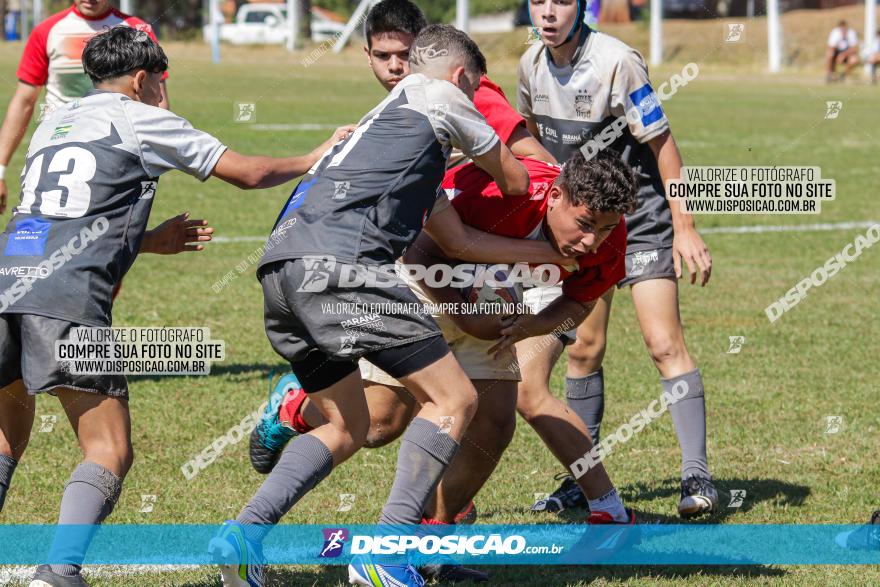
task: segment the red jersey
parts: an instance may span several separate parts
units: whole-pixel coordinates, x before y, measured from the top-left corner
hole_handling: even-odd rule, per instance
[[[34,28],[28,39],[18,68],[17,77],[20,81],[36,86],[47,85],[46,102],[51,110],[82,96],[92,88],[92,82],[84,72],[81,57],[86,43],[91,37],[107,28],[122,24],[144,31],[155,41],[156,37],[150,25],[137,17],[129,16],[113,8],[100,17],[92,18],[83,15],[73,6],[47,18]]]
[[[484,75],[480,80],[480,85],[475,93],[473,102],[478,111],[485,117],[488,123],[496,132],[505,145],[516,128],[521,125],[525,127],[526,123],[524,118],[511,106],[501,88]]]
[[[547,193],[561,171],[559,166],[530,158],[517,158],[525,165],[530,177],[529,194],[524,196],[505,196],[490,175],[472,163],[452,169],[447,172],[442,185],[463,222],[468,225],[490,233],[513,238],[546,240],[543,229],[548,203]],[[585,302],[596,300],[625,276],[626,225],[622,217],[618,225],[594,253],[573,258],[570,266],[560,265],[563,294],[576,301]]]
[[[476,91],[473,102],[476,108],[486,120],[487,124],[493,128],[503,143],[507,143],[516,128],[521,125],[525,127],[526,123],[523,117],[511,106],[501,88],[484,75],[480,80],[480,85]],[[468,159],[457,149],[451,154],[446,167],[451,168],[462,163]]]

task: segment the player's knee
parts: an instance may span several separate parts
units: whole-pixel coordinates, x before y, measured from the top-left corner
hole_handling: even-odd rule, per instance
[[[604,359],[606,344],[606,339],[604,333],[591,333],[586,336],[581,336],[580,333],[577,339],[568,349],[568,357],[569,365],[573,367],[580,367],[582,370],[595,371],[599,369]]]
[[[409,410],[407,406],[396,406],[393,412],[375,420],[371,422],[364,444],[365,448],[378,448],[386,445],[392,442],[402,435],[406,428],[409,422]]]
[[[687,351],[683,340],[680,336],[676,336],[663,332],[656,332],[645,335],[645,341],[650,354],[655,364],[660,365],[678,361],[687,358]]]
[[[521,384],[517,402],[517,411],[524,420],[529,423],[533,422],[536,418],[540,417],[543,403],[545,399],[550,393],[549,389],[536,387],[523,387]]]
[[[113,440],[104,442],[93,442],[87,446],[83,446],[83,452],[84,460],[98,463],[110,470],[120,478],[124,478],[133,465],[134,459],[134,450],[130,441],[114,442]]]
[[[478,394],[468,379],[467,385],[462,387],[455,393],[451,394],[445,398],[442,403],[438,403],[437,406],[444,415],[448,415],[467,423],[471,421],[476,413],[478,405]]]

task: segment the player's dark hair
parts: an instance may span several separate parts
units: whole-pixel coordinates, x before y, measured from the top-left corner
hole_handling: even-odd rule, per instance
[[[596,212],[612,212],[621,214],[632,213],[636,208],[636,196],[638,189],[638,182],[633,169],[620,158],[620,154],[611,149],[603,149],[588,160],[580,150],[575,151],[565,163],[557,181],[563,187],[567,198],[575,206],[585,205],[590,210]]]
[[[409,0],[382,0],[370,9],[366,18],[364,26],[364,34],[368,48],[372,48],[372,36],[384,33],[406,33],[416,37],[427,25],[426,17],[419,7]]]
[[[95,85],[100,83],[141,69],[154,73],[167,71],[168,60],[162,48],[145,32],[126,25],[120,25],[111,28],[91,38],[85,46],[82,56],[83,68]]]
[[[412,67],[417,69],[424,66],[434,56],[456,56],[462,59],[467,70],[482,76],[487,72],[487,65],[485,57],[475,42],[465,33],[450,25],[434,24],[427,27],[421,31],[414,41],[410,53],[409,62]]]

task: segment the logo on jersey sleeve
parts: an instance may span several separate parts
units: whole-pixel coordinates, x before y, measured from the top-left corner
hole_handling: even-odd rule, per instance
[[[141,194],[139,199],[152,199],[155,195],[157,186],[157,182],[153,181],[146,181],[141,183]]]
[[[664,116],[660,103],[650,84],[646,84],[629,95],[634,106],[640,114],[641,121],[643,126],[647,126],[662,119]]]
[[[9,234],[4,254],[8,256],[43,256],[45,253],[45,245],[52,224],[34,217],[18,221],[15,231]]]
[[[334,181],[334,191],[333,200],[343,200],[346,198],[347,194],[351,187],[350,181]]]

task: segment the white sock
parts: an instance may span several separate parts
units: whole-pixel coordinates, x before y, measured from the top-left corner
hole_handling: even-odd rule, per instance
[[[597,499],[587,501],[591,512],[595,512],[600,511],[609,513],[615,522],[629,522],[629,517],[620,498],[615,488],[608,492],[608,493]]]

